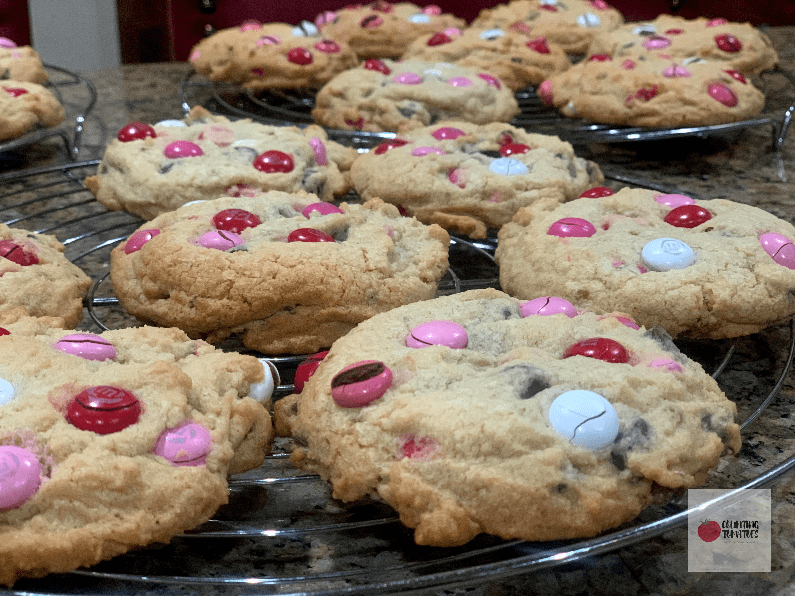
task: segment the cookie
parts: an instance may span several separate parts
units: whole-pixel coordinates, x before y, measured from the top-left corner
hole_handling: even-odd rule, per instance
[[[21,316],[50,317],[53,325],[69,328],[76,326],[83,319],[83,300],[91,284],[90,278],[78,267],[67,260],[63,253],[64,247],[54,236],[34,233],[0,224],[0,295],[0,321],[15,320]]]
[[[250,196],[263,190],[304,191],[315,193],[325,201],[348,192],[349,186],[346,173],[356,156],[356,151],[328,139],[326,132],[314,125],[303,128],[260,124],[247,119],[232,121],[220,116],[214,116],[202,108],[194,108],[185,121],[167,121],[168,126],[133,122],[123,128],[107,148],[96,175],[86,178],[85,184],[102,204],[112,210],[124,210],[148,219],[192,201],[212,199],[225,194]]]
[[[496,253],[502,290],[521,299],[553,294],[595,312],[625,311],[641,325],[663,327],[669,334],[714,339],[747,335],[789,319],[795,314],[795,226],[755,207],[726,200],[695,200],[685,195],[626,188],[610,196],[580,199],[552,208],[530,206],[519,211],[512,222],[500,228]]]
[[[424,36],[414,41],[403,55],[403,60],[417,59],[429,62],[444,62],[491,72],[513,90],[522,89],[530,85],[536,85],[553,74],[567,69],[572,65],[561,45],[548,42],[544,37],[534,37],[513,29],[492,28],[488,29],[469,28],[463,31],[453,30]]]
[[[296,438],[291,461],[300,468],[318,473],[331,484],[333,497],[347,502],[375,495],[395,508],[420,545],[456,546],[483,532],[509,539],[548,540],[590,537],[629,521],[654,500],[702,483],[723,452],[737,452],[740,446],[739,426],[734,422],[735,407],[701,366],[680,353],[664,332],[628,326],[618,317],[581,312],[546,314],[496,290],[473,290],[395,309],[366,321],[335,344],[299,393],[276,401],[275,419]]]
[[[218,351],[205,343],[191,340],[177,329],[136,328],[93,334],[80,334],[12,325],[0,341],[3,356],[0,372],[0,584],[10,585],[20,578],[41,576],[88,566],[146,544],[168,541],[175,535],[205,522],[228,498],[227,476],[261,464],[274,434],[266,405],[252,398],[265,378],[263,367],[254,357]]]
[[[40,127],[50,128],[58,125],[64,120],[65,110],[53,93],[46,88],[36,83],[8,79],[0,80],[0,141],[15,139],[28,132]]]
[[[601,0],[511,0],[510,2],[482,10],[470,26],[481,28],[513,28],[535,37],[544,37],[551,42],[561,45],[567,53],[574,55],[585,54],[594,37],[601,32],[613,30],[623,23],[624,19],[620,12]]]
[[[662,52],[651,52],[635,58],[612,58],[606,54],[595,54],[565,72],[553,75],[538,87],[538,95],[546,105],[555,106],[564,116],[582,118],[588,121],[608,124],[650,127],[704,126],[721,124],[745,120],[761,112],[765,102],[764,94],[739,71],[726,69],[724,63],[694,57],[677,60]]]
[[[479,124],[508,121],[519,113],[519,106],[511,90],[494,75],[474,68],[415,60],[397,61],[372,59],[366,62],[360,67],[343,72],[335,77],[318,92],[312,115],[317,123],[328,128],[374,132],[389,131],[396,132],[430,125],[441,120],[458,119]]]
[[[436,223],[447,229],[476,238],[486,237],[487,228],[497,228],[508,222],[521,207],[535,203],[551,206],[577,197],[585,190],[601,183],[604,178],[597,165],[576,156],[571,145],[557,137],[537,134],[502,123],[478,125],[457,121],[451,121],[403,133],[360,156],[351,169],[351,181],[356,191],[365,199],[377,197],[404,208],[407,213],[426,223]]]
[[[318,201],[315,195],[273,191],[252,197],[225,198],[189,205],[153,219],[111,252],[110,273],[115,293],[128,312],[141,320],[165,326],[175,326],[214,343],[232,334],[241,334],[244,346],[267,354],[310,353],[326,347],[363,320],[385,310],[414,301],[432,298],[447,267],[449,237],[443,229],[400,216],[397,209],[378,200],[338,207]]]
[[[7,79],[42,84],[48,80],[48,75],[42,63],[39,53],[29,46],[17,46],[12,40],[0,36],[0,79]]]
[[[281,23],[271,23],[261,24],[255,21],[248,21],[237,27],[223,29],[197,43],[190,53],[189,60],[197,72],[211,80],[234,83],[250,89],[275,89],[318,88],[330,80],[335,74],[356,66],[358,62],[357,56],[349,46],[343,42],[319,35],[317,27],[307,21],[298,26]]]
[[[617,60],[628,58],[636,60],[645,54],[664,52],[672,61],[679,62],[687,58],[700,58],[721,63],[724,68],[736,70],[747,75],[755,74],[776,67],[778,56],[768,36],[748,23],[736,23],[721,19],[696,18],[691,20],[669,15],[661,15],[652,21],[641,23],[628,23],[612,31],[597,35],[589,49],[588,54],[606,54]]]
[[[424,35],[431,34],[451,28],[462,28],[466,26],[466,21],[451,14],[445,13],[436,5],[430,5],[423,7],[407,2],[390,3],[383,0],[377,0],[367,5],[353,5],[334,11],[326,11],[318,15],[315,22],[323,35],[346,42],[354,51],[360,59],[381,58],[399,59],[413,40]]]

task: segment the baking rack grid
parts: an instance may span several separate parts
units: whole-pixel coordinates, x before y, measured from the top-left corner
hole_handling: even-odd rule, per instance
[[[390,507],[372,500],[346,504],[331,500],[328,486],[317,476],[298,471],[289,464],[290,439],[278,439],[272,455],[258,469],[230,478],[230,501],[208,523],[163,545],[155,545],[123,555],[86,570],[18,582],[9,594],[160,594],[298,594],[316,596],[367,594],[431,593],[514,576],[597,556],[653,537],[686,524],[688,513],[681,497],[662,507],[649,507],[636,521],[594,539],[536,543],[503,540],[484,534],[461,548],[418,547]],[[89,315],[80,328],[91,331],[138,324],[119,308],[106,279],[109,251],[140,225],[142,220],[127,213],[106,211],[81,184],[85,176],[96,173],[97,160],[0,175],[0,222],[56,236],[65,246],[66,256],[86,271],[95,281],[86,305]],[[753,436],[755,427],[774,421],[789,404],[779,402],[780,390],[788,375],[795,350],[795,327],[786,325],[728,346],[719,342],[677,342],[682,350],[713,372],[729,396],[738,403],[743,428]],[[452,244],[451,271],[444,283],[443,292],[498,285],[491,254],[493,243],[454,238]],[[795,445],[747,473],[738,473],[741,465],[729,463],[730,473],[716,473],[709,483],[714,488],[733,488],[724,498],[730,499],[743,489],[767,487],[795,467]],[[291,390],[289,371],[301,358],[273,357],[286,381],[276,393],[280,397]],[[759,362],[749,362],[745,342],[766,344]],[[758,387],[749,389],[747,374],[758,374]]]
[[[788,105],[766,105],[758,116],[731,123],[714,125],[652,128],[596,124],[580,119],[567,118],[551,107],[543,105],[534,88],[530,87],[514,93],[521,111],[510,123],[537,133],[555,135],[575,145],[594,143],[625,143],[687,138],[704,138],[730,135],[749,128],[769,126],[774,151],[781,151],[786,140],[795,108],[795,77],[787,71],[777,67],[760,74],[755,80],[764,93],[766,87],[784,82],[793,101]],[[181,85],[182,105],[186,116],[193,105],[203,105],[214,112],[236,117],[246,117],[270,124],[287,125],[305,125],[313,123],[311,112],[315,104],[314,93],[308,90],[273,90],[259,91],[243,89],[238,85],[211,82],[191,71]],[[365,149],[370,148],[386,139],[395,138],[395,133],[384,133],[338,130],[328,130],[329,137],[342,143]]]

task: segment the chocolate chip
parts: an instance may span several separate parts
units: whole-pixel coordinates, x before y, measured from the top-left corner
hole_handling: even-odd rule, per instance
[[[626,467],[626,456],[625,452],[619,452],[614,449],[611,453],[611,462],[618,470],[623,471]]]
[[[568,491],[568,485],[564,483],[559,483],[552,488],[552,492],[558,494],[562,494]]]
[[[501,313],[504,319],[510,319],[515,313],[509,308],[504,308]]]
[[[330,232],[330,234],[336,242],[342,242],[346,241],[349,233],[349,229],[346,225],[344,228]]]
[[[384,372],[386,368],[382,362],[369,362],[354,367],[348,370],[339,373],[331,380],[331,388],[346,386],[365,381],[378,376]]]
[[[568,166],[568,172],[570,176],[570,177],[575,178],[577,177],[577,169],[574,163],[569,161]]]
[[[529,399],[550,386],[547,376],[542,370],[525,363],[518,363],[507,366],[501,373],[507,377],[506,384],[510,385],[515,388],[518,398],[522,400]]]
[[[489,157],[496,158],[500,158],[502,157],[499,151],[500,150],[480,150],[480,153]]]
[[[233,148],[233,152],[231,153],[231,157],[236,160],[241,161],[252,162],[258,155],[257,151],[249,147],[239,146]]]
[[[172,169],[176,164],[176,162],[170,162],[163,165],[159,168],[159,173],[162,174],[166,174],[172,170]]]

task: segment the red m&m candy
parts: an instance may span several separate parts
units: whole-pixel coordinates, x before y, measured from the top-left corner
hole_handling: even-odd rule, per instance
[[[311,228],[299,228],[289,233],[287,241],[292,242],[335,242],[333,237],[323,231]]]
[[[294,170],[294,163],[293,159],[289,154],[276,150],[271,150],[262,153],[254,159],[253,164],[254,168],[265,173],[288,173]]]
[[[18,244],[10,240],[0,240],[0,256],[22,266],[28,266],[38,264],[39,260],[35,253],[29,250],[27,250]]]
[[[316,353],[310,356],[297,366],[294,378],[295,393],[300,393],[306,383],[315,373],[320,364],[329,352],[328,350]]]
[[[375,71],[380,72],[385,75],[391,74],[391,71],[383,61],[378,59],[369,59],[364,62],[363,68]]]
[[[406,145],[409,141],[398,139],[392,139],[392,140],[384,142],[378,145],[374,150],[374,154],[379,155],[383,154],[389,150],[398,147]]]
[[[621,344],[614,340],[607,338],[590,338],[576,343],[569,347],[564,354],[562,358],[567,358],[578,355],[596,359],[611,363],[627,363],[629,360],[629,355],[627,351]]]
[[[615,191],[607,187],[594,187],[587,190],[582,193],[578,198],[597,198],[609,196],[615,194]]]
[[[685,228],[693,228],[711,219],[712,215],[708,210],[700,206],[693,204],[686,204],[672,209],[664,218],[665,222],[676,227]]]
[[[220,211],[213,217],[212,222],[215,227],[219,230],[230,231],[236,233],[240,233],[244,229],[256,227],[262,223],[260,218],[256,215],[246,210],[233,208]]]
[[[67,420],[77,428],[103,435],[118,432],[137,422],[141,413],[141,407],[137,398],[130,392],[121,388],[110,386],[94,386],[86,389],[79,393],[67,408]]]
[[[148,124],[141,122],[135,121],[129,123],[120,129],[117,135],[117,139],[122,142],[129,142],[135,140],[140,140],[149,137],[154,138],[157,136],[153,127]]]

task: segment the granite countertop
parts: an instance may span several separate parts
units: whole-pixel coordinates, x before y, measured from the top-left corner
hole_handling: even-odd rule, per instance
[[[680,192],[704,199],[723,198],[753,204],[795,223],[795,137],[791,133],[778,149],[772,141],[785,110],[795,98],[795,88],[785,75],[771,75],[764,79],[768,96],[767,111],[777,115],[777,121],[724,135],[649,142],[577,146],[579,154],[596,161],[609,176],[632,178],[671,192]],[[494,596],[549,594],[573,596],[592,592],[605,595],[752,594],[795,595],[795,474],[787,473],[772,486],[772,571],[768,573],[688,573],[686,528],[679,528],[599,557],[470,587],[447,590],[444,594],[470,594]],[[184,116],[181,85],[192,69],[185,63],[126,65],[117,70],[93,70],[79,73],[95,85],[98,101],[85,122],[79,160],[100,159],[106,144],[125,123],[136,120],[151,122]],[[717,486],[731,486],[781,462],[795,452],[795,419],[789,417],[795,402],[795,387],[790,374],[771,408],[743,432],[743,449],[738,458],[725,458],[712,482]],[[741,419],[766,394],[785,360],[790,328],[784,327],[737,341],[735,357],[740,362],[718,380],[738,405]],[[40,166],[56,165],[69,160],[56,139],[18,153],[0,154],[0,177]],[[792,74],[795,69],[795,27],[770,28],[769,33],[779,53],[781,71]],[[692,350],[709,351],[715,346],[693,345]]]

